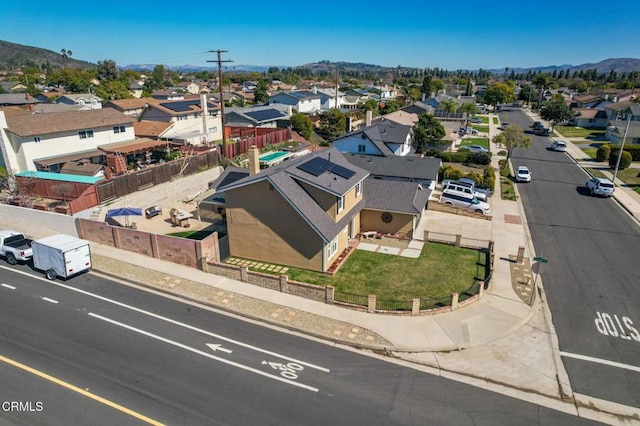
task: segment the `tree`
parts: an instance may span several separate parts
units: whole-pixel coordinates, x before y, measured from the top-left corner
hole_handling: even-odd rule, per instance
[[[535,85],[539,92],[538,95],[538,105],[541,105],[542,101],[542,97],[545,90],[549,89],[552,85],[553,80],[549,74],[544,74],[540,73],[533,77],[531,81],[533,85]]]
[[[398,101],[392,99],[392,100],[387,101],[381,106],[380,110],[381,114],[388,114],[395,111],[399,110],[402,106]]]
[[[414,142],[420,151],[426,146],[431,145],[441,145],[445,143],[442,140],[446,133],[442,123],[433,116],[425,112],[418,115],[418,123],[413,127],[414,135]]]
[[[435,90],[434,91],[433,79],[431,75],[426,75],[423,79],[420,89],[420,92],[426,96],[427,98],[431,97]]]
[[[254,90],[254,102],[257,104],[263,104],[268,103],[269,99],[268,89],[268,85],[265,79],[259,79],[256,86]]]
[[[534,88],[531,84],[527,84],[522,86],[520,91],[518,95],[518,99],[529,104],[532,98],[536,100],[536,94]]]
[[[484,99],[485,103],[491,105],[495,105],[512,102],[514,98],[513,88],[508,84],[503,82],[490,84],[487,90]]]
[[[478,114],[479,110],[478,106],[473,102],[468,102],[464,103],[459,107],[458,111],[463,112],[465,112],[469,115],[474,115]]]
[[[294,113],[291,117],[292,128],[303,136],[306,140],[310,140],[313,132],[313,124],[310,118],[306,114],[298,113]]]
[[[554,95],[552,98],[540,111],[541,118],[552,122],[552,129],[554,123],[560,122],[567,121],[573,118],[573,114],[569,106],[567,106],[562,95]]]
[[[332,109],[328,111],[320,114],[320,125],[316,132],[319,135],[325,140],[330,141],[335,139],[345,133],[346,129],[346,115],[337,109]]]
[[[452,113],[456,111],[458,107],[457,102],[453,99],[448,99],[441,101],[439,104],[439,109],[441,109],[450,113]]]
[[[531,143],[531,138],[525,135],[523,130],[520,126],[514,125],[509,125],[503,130],[501,134],[503,141],[501,141],[507,149],[507,155],[505,165],[507,164],[511,156],[512,152],[514,148],[520,147],[528,149]],[[494,142],[496,142],[496,137],[494,137]]]
[[[105,60],[103,61],[98,61],[97,70],[97,79],[101,82],[109,82],[117,80],[119,75],[119,71],[114,60]]]

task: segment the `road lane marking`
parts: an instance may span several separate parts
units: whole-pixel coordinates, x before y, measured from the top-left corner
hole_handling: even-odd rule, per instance
[[[578,359],[592,362],[606,365],[619,368],[627,369],[633,371],[640,372],[640,367],[635,366],[621,363],[587,356],[560,351],[560,355],[566,357]]]
[[[231,350],[224,348],[223,348],[221,344],[213,344],[207,343],[206,346],[207,346],[214,351],[214,352],[219,350],[220,351],[225,352],[229,354],[233,353],[232,352]]]
[[[47,297],[42,297],[42,300],[52,303],[56,304],[59,303],[57,300],[51,299]]]
[[[23,275],[40,280],[44,282],[83,294],[133,311],[183,327],[221,340],[259,352],[296,363],[321,371],[329,373],[330,369],[312,364],[304,361],[274,352],[257,347],[213,333],[201,329],[142,309],[80,289],[58,282],[54,282],[22,271],[4,267],[0,264],[0,268],[4,268]]]
[[[317,393],[319,389],[290,380],[270,374],[264,372],[260,370],[238,363],[211,354],[163,337],[128,325],[102,316],[89,311],[88,315],[101,320],[158,340],[200,355],[256,374],[278,381],[309,390]]]
[[[52,382],[58,385],[80,394],[129,415],[149,424],[160,426],[164,424],[143,415],[123,406],[99,396],[48,374],[6,357],[0,354],[0,361],[1,361]]]
[[[1,284],[0,285],[3,287],[14,290],[17,288],[14,286],[3,283]]]

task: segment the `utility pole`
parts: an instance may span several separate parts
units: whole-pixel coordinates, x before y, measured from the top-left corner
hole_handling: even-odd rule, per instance
[[[210,50],[209,53],[217,53],[217,60],[211,60],[206,62],[217,62],[218,68],[218,81],[220,100],[220,109],[222,129],[222,137],[223,153],[226,143],[225,127],[224,106],[223,90],[222,79],[222,62],[234,62],[231,60],[222,60],[221,57],[222,53],[226,53],[229,51],[223,50]]]

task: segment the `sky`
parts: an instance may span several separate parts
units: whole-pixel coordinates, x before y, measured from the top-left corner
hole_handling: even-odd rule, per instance
[[[215,67],[213,50],[227,50],[221,57],[234,62],[226,65],[296,66],[323,60],[356,62],[393,67],[439,68],[448,70],[477,69],[531,68],[541,66],[593,63],[610,58],[640,58],[640,8],[632,6],[633,2],[561,1],[540,0],[442,1],[414,0],[380,2],[376,0],[357,2],[327,0],[316,2],[289,1],[267,2],[246,1],[170,2],[165,0],[129,2],[119,0],[78,2],[65,0],[3,0],[0,28],[0,40],[48,49],[58,53],[63,49],[73,51],[72,58],[92,62],[112,60],[119,66],[135,64],[192,65]]]

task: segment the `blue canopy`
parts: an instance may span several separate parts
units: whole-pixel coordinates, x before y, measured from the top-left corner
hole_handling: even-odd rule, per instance
[[[112,209],[107,211],[106,217],[108,218],[118,216],[131,216],[133,215],[142,216],[142,208],[122,207],[120,208]]]

